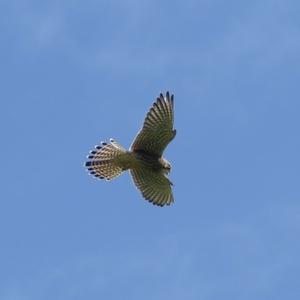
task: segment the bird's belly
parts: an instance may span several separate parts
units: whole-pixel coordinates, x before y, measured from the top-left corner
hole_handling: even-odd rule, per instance
[[[133,163],[132,168],[142,168],[149,169],[153,171],[158,171],[162,169],[162,166],[157,158],[146,154],[136,153],[133,152],[134,159]]]

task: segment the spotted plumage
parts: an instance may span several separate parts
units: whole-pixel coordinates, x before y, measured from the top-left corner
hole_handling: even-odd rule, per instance
[[[92,150],[88,156],[88,160],[85,165],[90,174],[97,178],[109,180],[119,176],[124,170],[129,170],[136,186],[141,192],[144,198],[150,202],[159,206],[170,205],[174,200],[171,186],[173,185],[167,176],[171,169],[170,163],[162,157],[162,155],[166,147],[176,134],[176,130],[173,129],[174,117],[174,96],[167,92],[166,95],[160,94],[147,114],[142,128],[137,135],[128,151],[120,145],[114,140],[110,138],[110,143],[103,142]]]

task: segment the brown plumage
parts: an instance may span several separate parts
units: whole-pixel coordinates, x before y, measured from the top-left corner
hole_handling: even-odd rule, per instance
[[[89,159],[85,164],[89,172],[97,178],[109,180],[119,176],[124,170],[129,170],[136,186],[141,192],[144,198],[154,204],[159,206],[170,205],[174,200],[170,182],[167,176],[171,169],[170,163],[162,157],[163,152],[168,144],[176,136],[176,130],[173,129],[174,117],[174,97],[167,92],[165,97],[161,94],[148,112],[142,128],[137,135],[128,151],[112,139],[110,139],[110,143],[103,143],[90,152]]]

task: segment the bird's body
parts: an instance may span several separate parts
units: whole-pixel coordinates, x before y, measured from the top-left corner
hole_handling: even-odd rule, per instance
[[[127,152],[130,156],[130,160],[129,165],[127,169],[140,168],[145,168],[153,171],[154,172],[164,172],[169,169],[167,161],[162,157],[156,157],[152,155],[142,151],[137,151],[131,152],[129,151]]]
[[[174,200],[171,188],[172,182],[166,177],[171,169],[170,163],[161,156],[167,144],[176,136],[176,130],[173,129],[173,94],[170,98],[168,91],[165,98],[162,93],[148,113],[142,128],[128,151],[112,139],[110,139],[110,143],[104,143],[100,146],[95,146],[96,149],[91,151],[88,157],[90,161],[86,162],[85,165],[93,176],[100,178],[109,180],[118,176],[124,171],[129,170],[136,186],[141,191],[144,198],[156,205],[162,206],[171,204]]]

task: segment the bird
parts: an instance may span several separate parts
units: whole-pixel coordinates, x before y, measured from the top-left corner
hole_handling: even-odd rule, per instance
[[[176,129],[173,129],[174,117],[174,95],[170,95],[168,91],[166,94],[161,93],[156,99],[146,116],[142,127],[134,139],[128,151],[112,138],[108,142],[101,142],[101,145],[96,145],[87,157],[89,159],[84,164],[88,172],[96,178],[110,180],[117,177],[125,171],[129,171],[135,185],[140,191],[144,199],[155,205],[160,206],[170,205],[174,202],[174,198],[172,190],[172,183],[167,176],[171,170],[171,164],[163,157],[163,153],[168,144],[173,140],[176,134]]]

